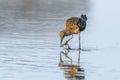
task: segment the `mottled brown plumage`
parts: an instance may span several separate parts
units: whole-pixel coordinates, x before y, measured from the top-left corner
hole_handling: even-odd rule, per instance
[[[79,20],[79,18],[77,17],[73,17],[68,19],[67,19],[65,23],[65,29],[70,31],[70,30],[74,32],[75,29],[78,28],[79,28],[77,24],[78,24]]]
[[[82,13],[81,18],[77,17],[72,17],[66,20],[65,25],[65,29],[61,31],[60,31],[59,35],[61,40],[60,45],[61,46],[68,45],[68,41],[69,41],[73,38],[73,34],[77,34],[82,31],[86,28],[86,23],[87,19],[86,15],[83,15]],[[70,36],[68,35],[72,35],[70,39],[68,40],[63,44],[62,45],[62,40],[63,40],[65,36]]]

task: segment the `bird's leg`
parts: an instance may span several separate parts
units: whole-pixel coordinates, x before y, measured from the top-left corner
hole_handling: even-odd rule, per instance
[[[62,56],[60,52],[60,62],[64,62],[62,60]]]
[[[81,48],[80,37],[80,31],[79,33],[79,39],[78,37],[79,41],[79,49],[78,50],[82,49]]]
[[[69,39],[63,44],[66,45],[68,46],[68,49],[71,49],[68,43],[73,37],[73,34],[72,34],[70,39]]]

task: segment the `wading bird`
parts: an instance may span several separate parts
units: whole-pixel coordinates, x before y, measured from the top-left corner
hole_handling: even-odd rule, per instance
[[[65,29],[59,32],[61,33],[59,33],[60,39],[60,47],[66,46],[67,44],[69,50],[70,49],[71,49],[68,44],[69,41],[73,38],[73,34],[77,34],[84,30],[85,30],[86,26],[86,23],[87,19],[86,15],[81,14],[81,17],[72,17],[66,20],[65,25]],[[71,38],[67,40],[63,45],[62,42],[64,38],[64,37],[69,36],[71,35]],[[80,38],[78,39],[80,40]],[[79,41],[79,42],[80,42],[81,41]]]

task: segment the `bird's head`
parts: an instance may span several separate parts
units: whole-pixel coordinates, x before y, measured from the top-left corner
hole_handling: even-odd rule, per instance
[[[84,19],[82,20],[87,21],[87,17],[86,14],[81,14],[81,19]]]
[[[61,40],[60,43],[61,48],[62,46],[62,42],[65,36],[65,30],[63,30],[59,32],[60,40]]]
[[[81,19],[80,17],[78,22],[79,30],[80,31],[84,31],[86,27],[87,16],[85,14],[81,14]]]

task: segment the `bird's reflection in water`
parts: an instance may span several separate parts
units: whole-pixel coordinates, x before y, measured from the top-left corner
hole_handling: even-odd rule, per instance
[[[71,58],[68,56],[69,52],[70,51],[66,49],[65,51],[61,51],[60,54],[60,58],[59,65],[58,63],[59,68],[64,70],[64,75],[67,80],[84,80],[85,79],[84,70],[84,69],[80,67],[80,53],[79,51],[78,57],[77,61],[78,60],[77,62],[79,63],[75,64],[73,63],[72,58]]]

